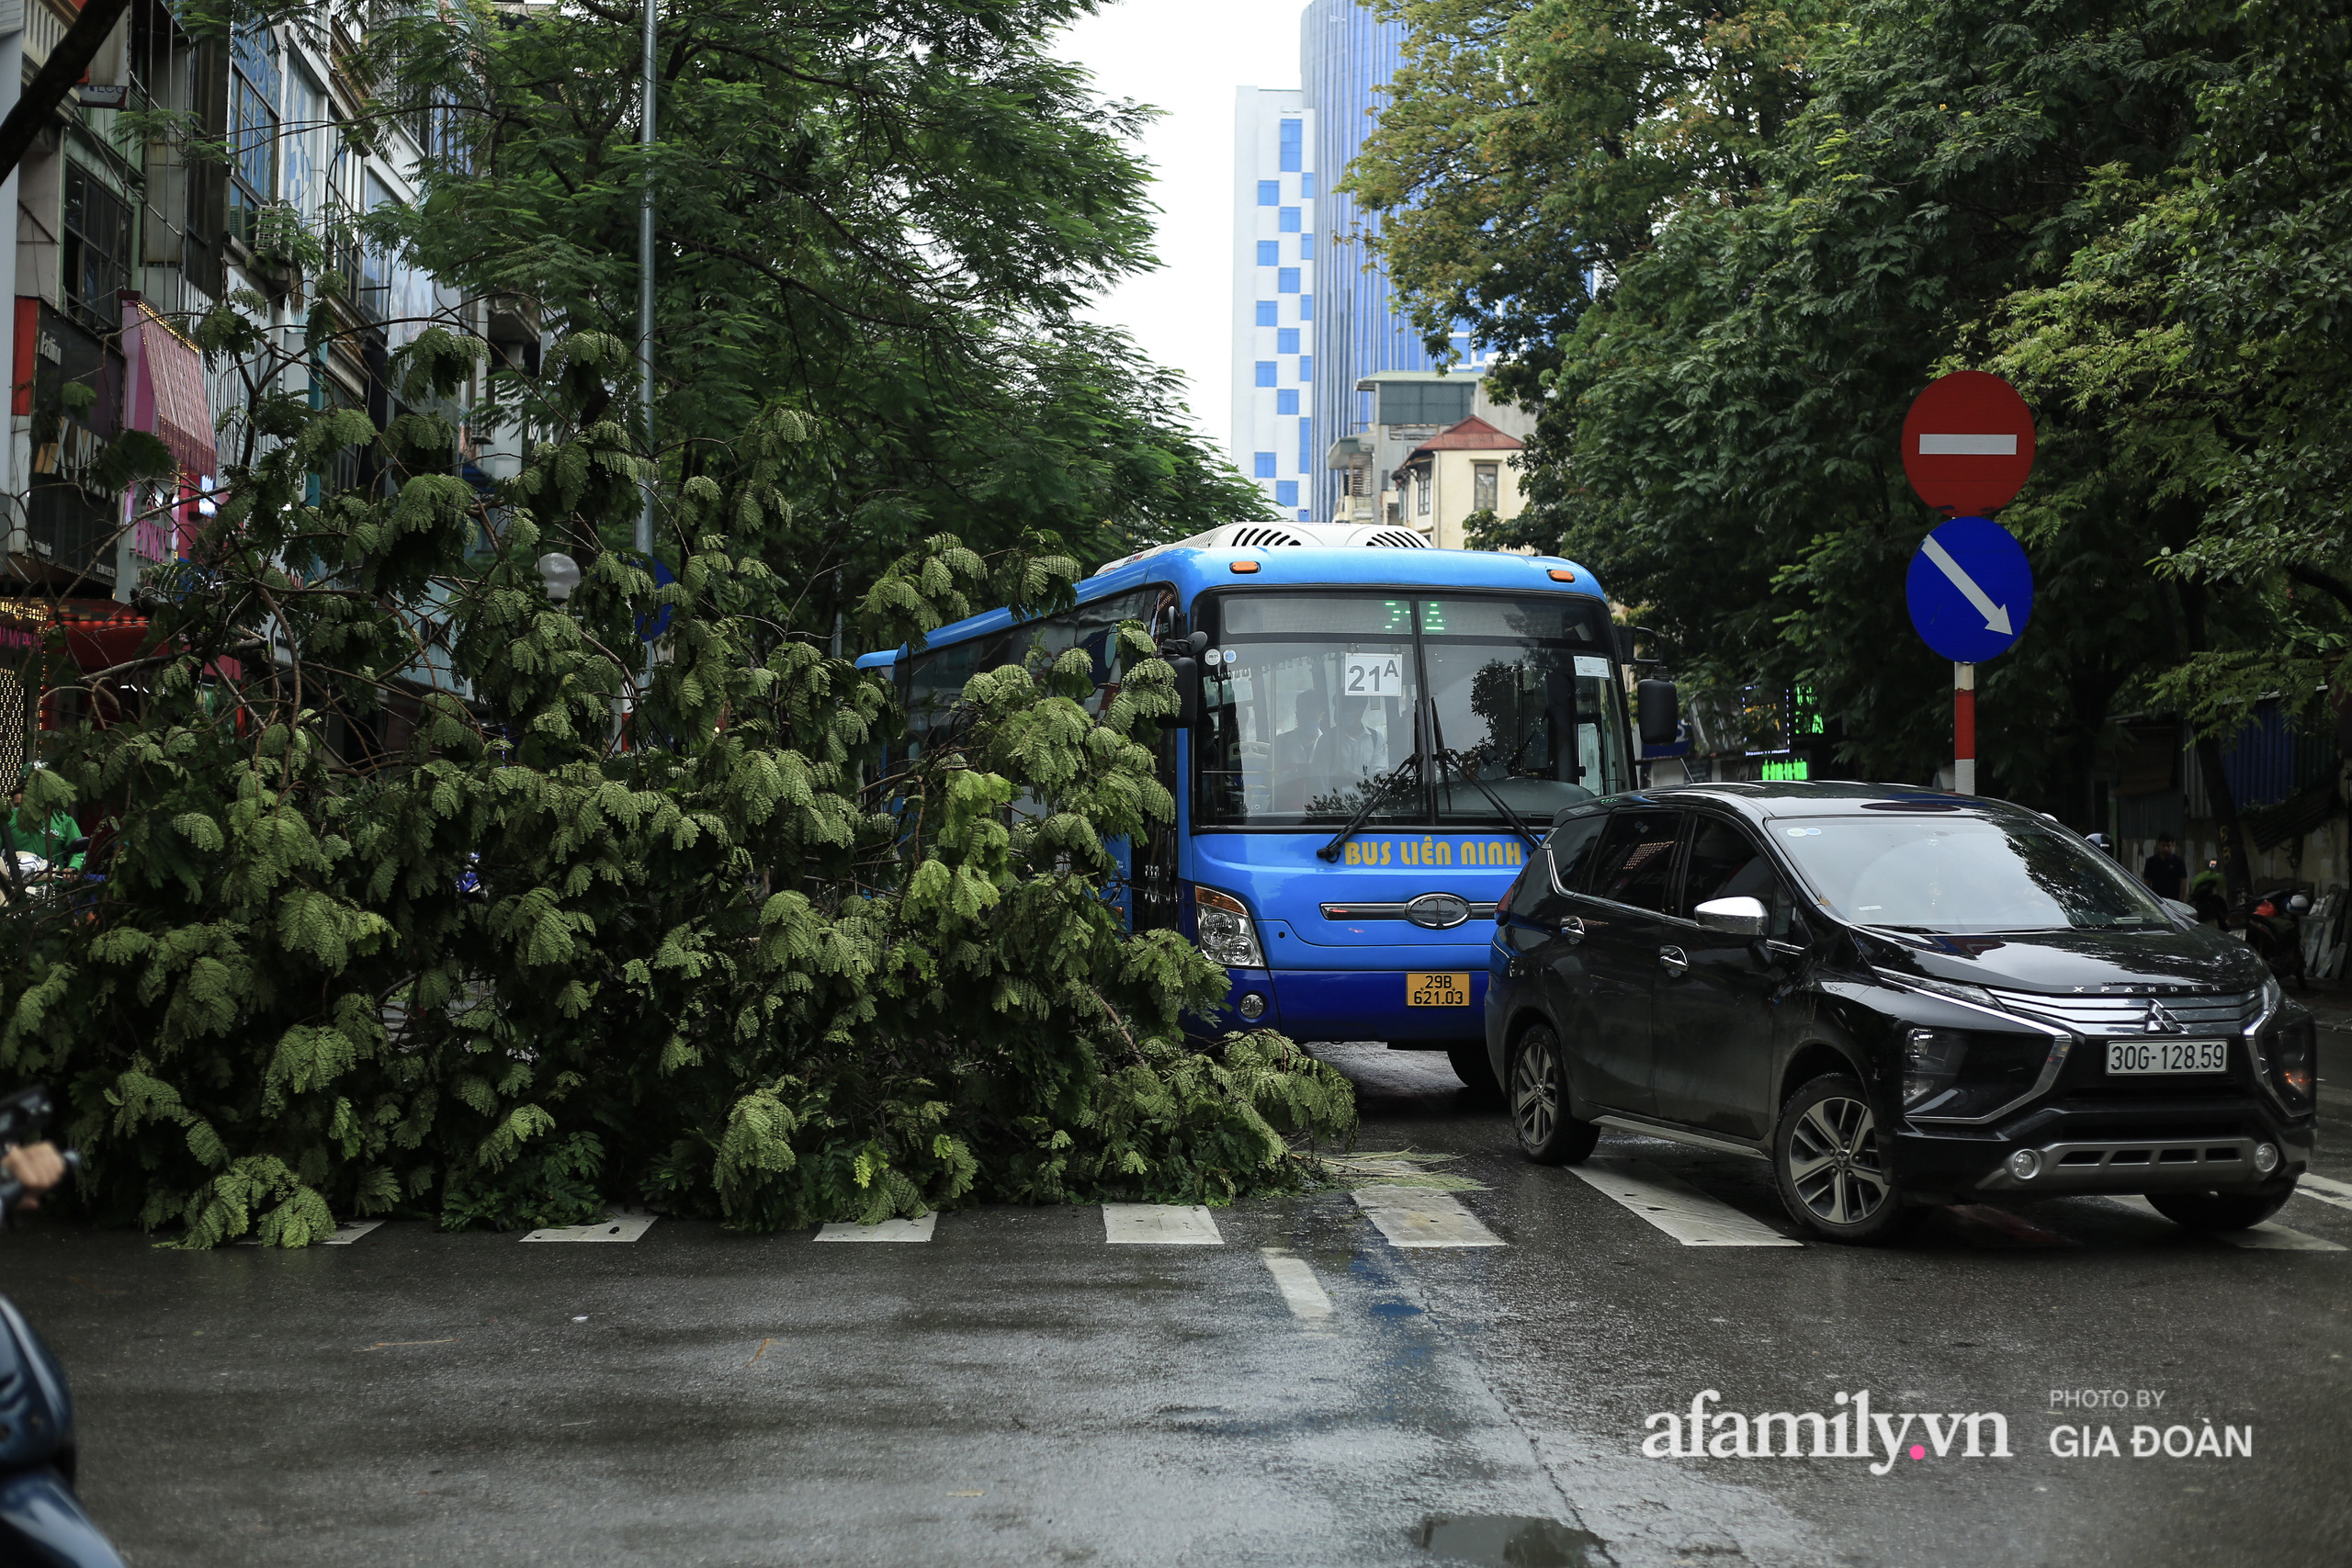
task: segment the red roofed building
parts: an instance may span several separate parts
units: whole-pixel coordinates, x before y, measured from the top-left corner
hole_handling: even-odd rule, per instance
[[[1415,447],[1389,477],[1387,501],[1393,519],[1427,535],[1434,548],[1468,548],[1464,523],[1476,513],[1491,513],[1501,518],[1516,514],[1521,504],[1517,468],[1510,460],[1523,443],[1473,414]]]

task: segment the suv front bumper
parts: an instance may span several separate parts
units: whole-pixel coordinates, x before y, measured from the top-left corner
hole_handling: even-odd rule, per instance
[[[2267,1187],[2298,1175],[2309,1165],[2315,1141],[2314,1116],[2286,1117],[2254,1097],[2230,1096],[2152,1106],[2144,1102],[2076,1100],[2033,1109],[1994,1129],[1944,1129],[1903,1122],[1894,1139],[1894,1172],[1909,1191],[1930,1201],[1962,1201],[1970,1195],[2018,1197],[2177,1190],[2243,1190]],[[2040,1156],[2034,1174],[2021,1178],[2008,1167],[2011,1156],[2029,1148]],[[2274,1146],[2279,1157],[2269,1170],[2257,1169],[2255,1155],[2264,1143]]]

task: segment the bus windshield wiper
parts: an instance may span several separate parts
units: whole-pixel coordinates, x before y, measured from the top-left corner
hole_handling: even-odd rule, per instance
[[[1316,852],[1318,858],[1328,863],[1339,859],[1342,845],[1361,829],[1374,811],[1404,784],[1417,781],[1422,760],[1422,751],[1417,748],[1409,756],[1388,773],[1372,781],[1372,787],[1362,806],[1327,844]]]
[[[1458,756],[1443,748],[1441,721],[1432,701],[1430,715],[1433,742],[1433,757],[1442,776],[1458,772],[1486,796],[1516,834],[1527,842],[1531,851],[1540,850],[1541,842],[1513,809],[1478,776],[1486,760],[1484,746],[1474,746],[1469,753]]]

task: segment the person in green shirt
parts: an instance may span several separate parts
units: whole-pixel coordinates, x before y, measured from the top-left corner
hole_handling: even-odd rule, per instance
[[[17,852],[39,855],[53,863],[65,845],[84,837],[77,820],[62,809],[51,813],[44,822],[25,805],[24,785],[21,778],[9,795],[10,827]],[[81,869],[85,856],[77,852],[64,863],[70,869]]]

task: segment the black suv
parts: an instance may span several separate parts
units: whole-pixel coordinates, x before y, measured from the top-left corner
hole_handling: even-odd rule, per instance
[[[2257,1224],[2286,1201],[2314,1147],[2314,1024],[2247,948],[2150,894],[2098,851],[2047,818],[2004,803],[1897,786],[1768,782],[1698,785],[1599,799],[1565,810],[1498,908],[1486,1016],[1487,1043],[1523,1152],[1540,1163],[1582,1160],[1605,1125],[1770,1160],[1787,1211],[1815,1235],[1847,1242],[1883,1241],[1927,1205],[2078,1193],[2139,1193],[2182,1225],[2229,1230]]]

